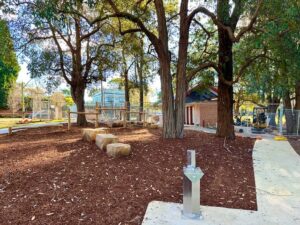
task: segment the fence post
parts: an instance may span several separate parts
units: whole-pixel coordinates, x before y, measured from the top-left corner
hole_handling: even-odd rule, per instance
[[[280,109],[279,113],[280,111],[279,116],[279,134],[282,135],[283,135],[283,126],[282,128],[283,124],[282,125],[283,120],[282,122],[283,116],[283,106],[281,103],[280,108]]]
[[[127,113],[126,108],[123,112],[123,124],[124,128],[126,128],[127,118]]]
[[[297,128],[297,137],[299,134],[299,127],[300,123],[299,125],[300,119],[300,109],[297,114],[298,114]]]
[[[98,122],[99,118],[99,113],[98,106],[98,102],[96,102],[96,115],[95,128],[98,128],[99,126]]]
[[[12,127],[9,127],[8,130],[8,134],[11,135],[12,135]]]
[[[146,124],[146,111],[143,111],[143,125],[145,128]]]
[[[71,127],[71,115],[70,110],[69,108],[67,114],[68,112],[68,131],[70,131]]]

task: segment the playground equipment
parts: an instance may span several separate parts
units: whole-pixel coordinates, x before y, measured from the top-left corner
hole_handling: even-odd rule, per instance
[[[267,107],[255,107],[253,110],[253,124],[252,133],[265,133],[265,131],[264,131],[267,127],[267,116],[266,118]]]

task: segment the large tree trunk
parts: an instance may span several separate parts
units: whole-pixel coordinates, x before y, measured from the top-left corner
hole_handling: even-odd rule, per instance
[[[71,87],[71,91],[72,97],[75,103],[77,108],[77,112],[85,112],[84,98],[85,90],[85,86],[83,82],[78,82],[77,85],[72,85]],[[77,125],[80,126],[86,126],[87,124],[87,122],[85,114],[78,114],[77,117]]]
[[[124,80],[125,96],[125,104],[127,108],[127,109],[125,110],[130,111],[130,95],[129,80],[128,76],[129,70],[129,68],[127,68],[127,63],[125,53],[123,48],[122,50],[122,58],[123,62],[122,69]],[[127,120],[130,120],[130,113],[128,113],[127,116]]]
[[[139,117],[139,121],[142,121],[142,113],[144,110],[144,87],[143,70],[143,52],[141,52],[140,57],[140,63],[141,64],[137,63],[137,69],[139,80],[139,113],[140,111]]]
[[[300,81],[298,81],[296,82],[295,93],[295,105],[294,109],[295,119],[295,125],[296,123],[295,129],[298,136],[300,129]]]
[[[285,109],[284,111],[286,119],[286,121],[287,133],[290,134],[294,133],[296,126],[295,127],[296,123],[294,122],[296,122],[292,107],[291,101],[290,94],[288,91],[285,95],[284,102]]]
[[[235,115],[239,115],[240,113],[239,108],[240,110],[241,104],[241,103],[239,99],[235,99],[237,100],[234,102],[234,113]]]
[[[81,39],[80,41],[81,32],[80,19],[76,17],[75,19],[74,17],[75,23],[75,34],[76,46],[74,62],[73,67],[73,73],[72,77],[73,79],[73,83],[71,86],[71,91],[73,99],[77,107],[77,112],[85,112],[85,104],[84,99],[86,84],[86,82],[84,82],[84,78],[82,76],[82,65],[81,58],[82,60],[81,51]],[[87,122],[85,114],[78,114],[77,117],[77,122],[78,126],[86,126]]]
[[[181,1],[180,14],[180,34],[179,43],[178,58],[177,69],[176,92],[176,103],[175,107],[176,118],[176,138],[183,138],[184,132],[185,109],[185,101],[187,85],[186,82],[186,74],[187,54],[189,34],[189,27],[187,23],[187,15],[188,1]]]
[[[235,139],[233,116],[233,86],[226,84],[223,80],[219,78],[218,85],[218,109],[217,114],[218,112],[217,136],[221,137],[225,137],[231,139]],[[233,80],[233,63],[232,48],[233,44],[229,36],[227,31],[221,28],[218,29],[219,41],[219,63],[220,69],[222,74],[218,74],[229,82]]]
[[[124,83],[125,91],[125,100],[127,108],[127,111],[130,111],[130,93],[129,84],[128,77],[128,73],[127,68],[124,72],[124,79],[125,85]],[[130,120],[130,113],[128,113],[127,116],[127,120]]]
[[[172,84],[172,79],[170,71],[170,60],[168,55],[167,58],[160,58],[160,67],[161,65],[160,72],[161,83],[162,101],[163,123],[163,137],[166,138],[174,138],[176,137],[175,130],[175,123],[174,106],[174,102]]]
[[[168,35],[167,22],[166,18],[164,5],[162,0],[155,0],[154,2],[155,6],[157,19],[159,40],[155,44],[154,46],[158,55],[160,66],[161,89],[162,95],[162,101],[163,123],[163,138],[175,138],[176,134],[174,106],[174,98],[172,84],[171,69],[170,71],[171,57],[169,51],[168,40],[169,42]]]
[[[296,82],[295,93],[295,110],[300,110],[300,81],[298,81]]]

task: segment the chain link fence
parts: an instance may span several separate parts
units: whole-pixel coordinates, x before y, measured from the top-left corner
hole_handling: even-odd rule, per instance
[[[251,128],[252,133],[267,133],[275,135],[296,136],[300,136],[300,110],[288,109],[284,108],[281,104],[275,104],[268,107],[255,107],[253,111],[245,113],[239,117],[235,116],[235,125],[244,129],[245,130],[247,126]]]

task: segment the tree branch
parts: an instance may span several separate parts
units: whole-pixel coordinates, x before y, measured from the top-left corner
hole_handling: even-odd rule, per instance
[[[244,35],[246,33],[252,29],[257,18],[263,3],[263,0],[258,0],[258,4],[256,9],[250,20],[249,24],[245,27],[241,28],[241,29],[237,35],[235,36],[234,32],[236,24],[237,24],[239,16],[238,13],[240,13],[240,8],[242,4],[241,1],[236,1],[237,3],[236,8],[235,8],[231,17],[231,28],[230,26],[226,26],[219,20],[215,14],[204,7],[200,6],[192,11],[188,17],[188,22],[191,23],[191,22],[198,13],[202,13],[207,16],[211,18],[214,24],[220,28],[226,30],[232,42],[239,42],[239,41]]]
[[[244,34],[252,29],[254,24],[255,23],[258,16],[258,15],[263,3],[263,0],[259,0],[258,3],[257,7],[249,23],[246,27],[241,28],[240,32],[236,35],[235,42],[238,42]]]
[[[50,29],[52,33],[54,41],[57,46],[60,58],[60,66],[62,73],[63,76],[67,83],[71,85],[72,84],[71,80],[67,77],[66,72],[64,66],[64,61],[63,52],[61,47],[57,39],[55,34],[55,30],[51,23],[49,22]]]
[[[247,69],[249,67],[258,59],[266,56],[266,51],[264,51],[264,52],[260,54],[253,57],[247,59],[245,63],[241,66],[234,81],[232,82],[233,84],[239,82],[239,79],[243,76]]]
[[[211,68],[215,69],[215,71],[219,73],[220,71],[216,63],[212,62],[207,62],[200,64],[200,65],[189,72],[187,74],[187,80],[188,82],[192,80],[193,80],[197,73],[201,71],[206,69]]]
[[[121,12],[116,6],[112,0],[106,0],[111,6],[115,13],[111,15],[108,15],[107,18],[114,18],[112,17],[120,18],[124,18],[132,22],[137,25],[140,28],[139,33],[140,31],[144,32],[152,43],[153,45],[157,46],[158,44],[158,39],[154,33],[153,33],[148,29],[146,27],[142,21],[137,17],[129,13],[125,12]],[[92,22],[91,22],[92,24],[96,22],[97,22],[97,18]],[[103,18],[102,19],[103,21]]]

